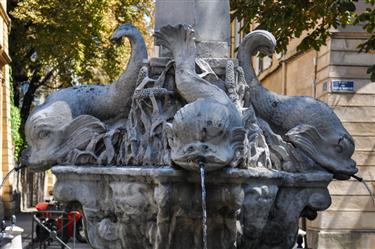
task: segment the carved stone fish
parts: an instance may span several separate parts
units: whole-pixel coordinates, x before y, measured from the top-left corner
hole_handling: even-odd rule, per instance
[[[63,89],[53,93],[49,96],[44,104],[36,107],[29,117],[25,125],[25,131],[26,139],[30,147],[28,155],[24,160],[24,163],[37,170],[42,170],[52,166],[51,159],[55,155],[47,153],[52,152],[50,144],[56,144],[61,140],[58,134],[77,117],[81,115],[90,115],[103,121],[127,118],[130,108],[132,96],[136,87],[137,77],[145,59],[147,59],[147,49],[141,33],[132,25],[128,24],[124,24],[115,31],[112,36],[112,40],[119,40],[124,36],[129,38],[132,48],[132,54],[126,69],[119,79],[112,84],[108,85],[85,85]]]
[[[347,179],[358,171],[356,167],[355,161],[351,159],[355,147],[353,139],[343,126],[339,119],[329,106],[322,102],[313,98],[304,96],[285,96],[274,93],[264,88],[256,77],[251,61],[251,55],[255,54],[259,50],[266,54],[272,54],[276,41],[272,34],[263,30],[255,30],[246,36],[240,46],[238,56],[239,64],[243,67],[245,74],[245,78],[250,88],[251,102],[258,116],[268,122],[274,131],[302,150],[317,163],[331,173],[338,179]]]
[[[169,26],[170,25],[160,28],[160,31],[155,33],[158,43],[169,49],[173,54],[176,66],[175,71],[175,79],[178,92],[189,104],[186,105],[177,112],[174,118],[173,124],[168,124],[167,132],[169,144],[171,148],[171,158],[174,163],[184,168],[191,170],[199,170],[198,161],[204,161],[206,166],[206,171],[218,169],[230,165],[235,166],[239,163],[242,144],[245,138],[246,133],[243,127],[241,116],[236,107],[224,91],[199,76],[195,71],[196,55],[196,47],[194,30],[189,26],[185,25]]]

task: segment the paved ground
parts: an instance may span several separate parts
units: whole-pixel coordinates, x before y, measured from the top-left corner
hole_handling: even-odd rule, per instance
[[[24,229],[24,231],[22,235],[22,245],[23,249],[28,249],[33,248],[37,249],[42,248],[44,249],[44,245],[40,245],[37,243],[32,244],[31,236],[32,230],[32,214],[28,213],[20,213],[16,215],[17,220],[15,225]],[[77,240],[74,248],[74,246],[72,240],[68,243],[68,246],[72,249],[89,249],[91,248],[88,244],[80,243]],[[49,245],[46,244],[46,249],[57,249],[64,248],[56,242],[54,242]]]

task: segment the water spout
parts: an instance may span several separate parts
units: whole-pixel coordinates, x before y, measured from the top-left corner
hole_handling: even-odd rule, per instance
[[[375,207],[375,198],[372,192],[367,184],[363,179],[364,178],[359,177],[355,175],[352,175],[352,177],[362,183],[365,187],[369,193],[372,199],[374,207]]]
[[[9,171],[3,179],[0,185],[0,191],[1,189],[2,188],[4,183],[10,175],[15,169],[14,167],[11,171]]]
[[[200,170],[201,184],[201,188],[202,196],[201,194],[202,202],[202,210],[203,216],[202,223],[203,235],[202,233],[203,245],[203,249],[207,249],[207,217],[206,198],[205,177],[205,170],[204,172],[205,165],[203,161],[199,161],[198,163]]]
[[[363,178],[360,177],[355,175],[350,176],[352,177],[360,182],[363,182]]]
[[[4,183],[13,171],[17,171],[16,172],[20,170],[21,169],[25,168],[27,166],[23,164],[19,165],[21,166],[16,167],[9,171],[3,179],[0,185],[0,191],[1,189],[2,188]]]

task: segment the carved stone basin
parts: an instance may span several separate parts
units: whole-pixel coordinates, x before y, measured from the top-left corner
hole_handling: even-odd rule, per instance
[[[57,177],[54,194],[57,200],[65,202],[76,201],[81,202],[85,216],[88,239],[94,249],[114,248],[133,249],[161,248],[180,249],[202,249],[202,216],[200,178],[197,173],[168,167],[151,168],[135,167],[55,166],[52,170]],[[245,248],[250,249],[287,249],[293,247],[298,229],[298,219],[302,216],[313,218],[317,211],[326,209],[331,202],[327,187],[333,176],[325,172],[305,173],[289,173],[261,168],[239,169],[234,167],[206,174],[207,204],[208,248],[213,249]]]

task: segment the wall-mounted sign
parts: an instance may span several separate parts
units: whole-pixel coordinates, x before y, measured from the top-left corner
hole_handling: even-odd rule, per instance
[[[331,88],[332,92],[354,92],[354,84],[355,82],[351,80],[332,80]]]

